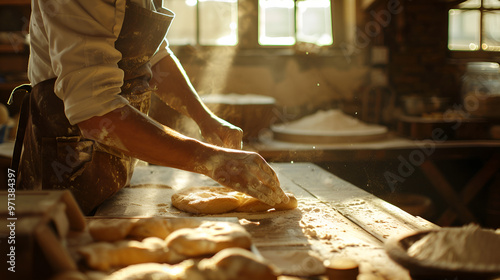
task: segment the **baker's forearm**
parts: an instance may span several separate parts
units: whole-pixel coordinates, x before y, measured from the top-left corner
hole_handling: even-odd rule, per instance
[[[206,175],[222,184],[255,197],[271,205],[288,201],[288,198],[280,187],[278,178],[274,171],[259,154],[251,152],[223,148],[203,143],[199,141],[182,135],[156,122],[129,105],[126,105],[102,116],[97,116],[82,122],[78,124],[84,136],[117,149],[128,155],[156,164],[198,173]]]
[[[119,150],[128,155],[155,164],[168,166],[189,171],[193,171],[204,174],[204,170],[195,170],[197,165],[202,164],[214,153],[216,148],[202,143],[194,139],[182,135],[171,129],[156,122],[134,108],[128,105],[127,106],[117,109],[103,116],[98,116],[82,122],[78,124],[84,136]]]
[[[157,87],[156,93],[162,101],[181,113],[193,119],[196,123],[200,123],[209,118],[212,114],[201,101],[199,96],[190,81],[178,59],[173,54],[165,57],[153,66],[153,77],[150,83],[152,86]]]

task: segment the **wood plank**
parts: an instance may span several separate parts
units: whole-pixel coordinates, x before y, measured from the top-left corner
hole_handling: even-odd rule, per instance
[[[287,177],[297,185],[308,191],[311,195],[340,212],[344,216],[374,236],[381,241],[385,241],[388,237],[406,234],[414,231],[428,229],[436,226],[420,218],[410,215],[394,205],[390,204],[326,171],[315,165],[307,163],[297,163],[295,164],[273,164],[280,174]]]

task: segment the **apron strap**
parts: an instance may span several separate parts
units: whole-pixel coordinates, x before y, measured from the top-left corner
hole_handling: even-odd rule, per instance
[[[14,93],[20,93],[24,94],[21,107],[16,137],[14,147],[13,156],[11,162],[11,169],[15,170],[16,173],[18,173],[19,166],[24,139],[27,124],[30,113],[30,93],[32,89],[31,85],[27,84],[24,84],[17,87],[13,90],[7,103],[7,104],[11,105]]]

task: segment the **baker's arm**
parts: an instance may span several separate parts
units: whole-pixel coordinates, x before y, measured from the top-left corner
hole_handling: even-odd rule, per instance
[[[197,123],[200,128],[201,133],[205,140],[212,144],[229,148],[241,148],[243,131],[241,129],[218,117],[214,114],[205,106],[189,80],[181,64],[174,54],[170,54],[159,60],[152,68],[153,72],[153,76],[150,82],[151,86],[157,87],[156,93],[161,100],[177,111],[191,118]]]
[[[261,156],[256,153],[233,149],[224,148],[204,143],[192,138],[187,137],[167,127],[160,124],[129,105],[126,105],[102,116],[93,117],[78,124],[84,136],[117,149],[128,155],[154,164],[166,166],[206,175],[226,186],[253,196],[271,205],[288,201],[287,197],[280,187],[278,179],[274,171]]]

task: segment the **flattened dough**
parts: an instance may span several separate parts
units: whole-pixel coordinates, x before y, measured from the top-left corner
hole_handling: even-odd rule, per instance
[[[283,203],[273,206],[267,204],[253,197],[226,187],[208,186],[192,187],[182,189],[172,195],[172,205],[177,208],[183,211],[195,214],[218,214],[230,212],[264,212],[271,209],[282,210],[290,210],[297,208],[297,200],[294,195],[290,193],[286,193],[289,198],[289,203]]]
[[[237,192],[229,188],[207,187],[194,187],[192,188],[185,188],[173,194],[171,199],[173,206],[183,211],[198,214],[217,214],[229,212],[240,206],[240,201],[236,194]]]

